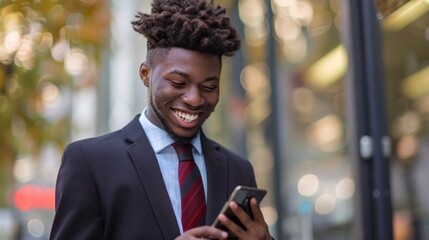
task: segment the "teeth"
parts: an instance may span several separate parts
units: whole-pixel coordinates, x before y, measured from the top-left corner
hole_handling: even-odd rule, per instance
[[[186,122],[191,122],[197,119],[198,118],[198,114],[193,115],[189,114],[176,110],[175,109],[175,114],[181,118]]]

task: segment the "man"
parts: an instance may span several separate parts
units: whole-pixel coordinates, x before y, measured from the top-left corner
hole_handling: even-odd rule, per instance
[[[261,211],[255,199],[251,200],[252,219],[234,202],[230,206],[247,229],[241,228],[219,212],[231,193],[237,185],[256,186],[253,169],[248,161],[234,154],[206,137],[200,127],[214,110],[218,102],[222,55],[231,56],[239,49],[240,41],[223,8],[205,0],[153,0],[151,14],[138,13],[136,21],[132,22],[134,29],[148,39],[148,60],[141,65],[140,76],[148,90],[149,104],[145,110],[121,130],[99,137],[71,143],[64,152],[56,188],[56,212],[50,239],[125,239],[155,239],[227,239],[228,233],[210,226],[217,217],[235,235],[241,239],[271,239]],[[191,182],[182,181],[183,174],[181,165],[185,162],[194,175]],[[186,146],[192,151],[182,163],[183,154],[177,147]],[[192,192],[192,196],[184,200],[184,191]]]

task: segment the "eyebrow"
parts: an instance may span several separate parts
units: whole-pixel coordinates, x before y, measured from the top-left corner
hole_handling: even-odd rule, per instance
[[[167,74],[176,74],[188,79],[190,78],[190,75],[182,71],[176,69],[172,71]],[[220,77],[216,75],[212,75],[214,76],[211,76],[205,79],[207,81],[217,80],[218,82],[220,79]]]

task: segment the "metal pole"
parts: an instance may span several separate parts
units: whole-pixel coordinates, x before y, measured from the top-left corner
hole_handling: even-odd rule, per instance
[[[393,239],[391,212],[388,157],[389,157],[389,139],[387,135],[387,129],[384,93],[384,70],[382,66],[382,56],[379,25],[372,0],[355,1],[351,0],[345,0],[343,4],[345,29],[344,36],[349,55],[349,69],[346,81],[346,89],[348,97],[350,122],[349,127],[350,145],[351,153],[356,171],[357,186],[356,231],[357,239],[373,239],[388,240]]]
[[[283,169],[282,164],[285,155],[284,153],[285,135],[284,137],[285,128],[283,119],[284,105],[284,101],[282,92],[284,92],[284,88],[277,76],[276,43],[274,36],[274,23],[271,0],[267,0],[267,20],[269,24],[269,30],[267,48],[266,62],[268,66],[270,74],[271,95],[270,99],[271,109],[269,134],[272,138],[272,148],[274,160],[273,180],[274,182],[274,196],[275,206],[277,210],[278,216],[276,227],[276,239],[279,240],[283,239],[283,231],[282,233],[284,213],[283,208],[286,205],[286,200],[281,198],[282,192],[282,181],[281,174]]]
[[[361,13],[361,9],[358,1],[352,0],[343,1],[343,18],[342,20],[344,28],[343,34],[344,42],[348,51],[348,62],[349,64],[345,84],[347,100],[347,110],[349,146],[349,150],[356,180],[355,208],[354,229],[354,234],[357,239],[362,239],[369,240],[374,239],[374,231],[372,197],[371,198],[372,188],[372,176],[371,172],[372,164],[369,156],[365,157],[361,156],[361,143],[368,141],[368,137],[370,133],[366,111],[367,101],[366,88],[364,78],[365,69],[363,52],[364,47],[362,38]]]
[[[234,95],[244,101],[245,97],[245,92],[241,84],[240,79],[241,72],[244,67],[244,59],[242,51],[237,52],[236,56],[232,59],[232,77],[233,81],[231,83],[231,94]],[[229,126],[228,132],[230,133],[229,137],[232,139],[233,149],[237,150],[238,153],[246,157],[247,150],[246,135],[245,126],[235,127]],[[232,21],[236,27],[242,40],[244,38],[244,27],[239,18],[239,13],[238,0],[232,6],[232,13],[231,15]],[[244,45],[244,40],[241,44]],[[229,124],[224,124],[227,126]]]
[[[362,0],[362,9],[363,31],[365,50],[365,61],[367,69],[366,73],[367,89],[369,100],[368,108],[369,112],[371,134],[374,144],[373,173],[373,198],[375,202],[377,234],[375,239],[393,239],[392,228],[392,222],[389,180],[389,172],[388,157],[390,157],[390,139],[387,132],[386,108],[384,92],[384,71],[382,61],[382,57],[379,22],[377,19],[373,0]]]

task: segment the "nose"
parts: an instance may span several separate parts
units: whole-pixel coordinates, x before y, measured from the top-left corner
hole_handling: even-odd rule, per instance
[[[196,86],[190,86],[187,90],[182,96],[182,100],[187,104],[193,107],[196,107],[201,105],[204,103],[204,99],[201,94],[200,91],[200,89]]]

